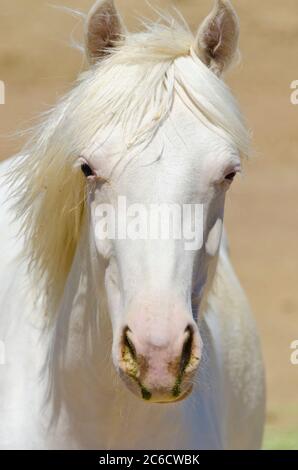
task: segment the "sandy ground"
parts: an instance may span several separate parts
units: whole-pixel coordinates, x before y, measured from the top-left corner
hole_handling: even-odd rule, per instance
[[[290,103],[290,83],[298,78],[298,0],[233,0],[239,13],[242,27],[241,45],[243,61],[239,68],[229,74],[228,80],[240,101],[254,135],[256,155],[246,166],[245,177],[236,182],[228,198],[226,219],[231,243],[233,260],[254,310],[261,334],[267,371],[268,397],[268,424],[265,446],[270,447],[298,448],[298,367],[290,363],[290,343],[298,337],[298,186],[297,182],[298,108]],[[6,105],[0,106],[0,158],[4,159],[19,149],[22,139],[12,135],[15,131],[32,125],[36,117],[68,89],[83,65],[81,55],[69,47],[70,35],[80,40],[82,28],[79,20],[49,5],[49,3],[67,6],[87,11],[93,0],[0,0],[0,79],[6,83]],[[174,4],[179,7],[194,30],[210,8],[211,0],[155,0],[154,3],[162,7]],[[153,15],[144,0],[117,0],[129,28],[136,28],[135,14]]]

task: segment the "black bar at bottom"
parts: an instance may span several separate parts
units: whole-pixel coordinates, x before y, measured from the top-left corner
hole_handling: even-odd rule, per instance
[[[288,468],[287,466],[294,465],[294,468],[298,468],[298,452],[292,451],[175,451],[169,451],[165,450],[163,451],[4,451],[0,452],[0,461],[5,461],[12,465],[17,465],[21,468],[28,465],[32,468],[35,464],[42,468],[46,467],[51,468],[63,466],[78,468],[99,468],[103,466],[132,469],[141,467],[146,469],[148,465],[161,466],[192,466],[202,468],[207,468],[211,466],[225,467],[250,468],[254,465],[268,465],[272,468]]]

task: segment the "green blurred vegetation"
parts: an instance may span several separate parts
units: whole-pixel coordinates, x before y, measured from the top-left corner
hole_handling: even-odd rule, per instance
[[[279,431],[275,429],[268,427],[266,430],[264,440],[263,449],[268,450],[298,450],[298,428],[293,430],[285,431]]]
[[[267,410],[267,422],[265,430],[265,434],[263,444],[263,449],[268,450],[298,450],[298,407],[297,403],[289,403],[286,405],[275,404],[274,406],[270,406]]]

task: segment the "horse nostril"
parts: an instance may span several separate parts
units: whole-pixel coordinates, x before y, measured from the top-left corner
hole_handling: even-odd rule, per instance
[[[190,362],[192,353],[193,339],[193,329],[190,325],[186,328],[185,332],[187,333],[187,337],[183,345],[180,364],[180,374],[183,374],[185,370]]]
[[[134,345],[132,341],[129,337],[128,335],[131,331],[129,327],[127,326],[124,331],[123,336],[123,338],[124,352],[125,350],[129,352],[132,358],[132,359],[136,361],[137,357],[136,350]]]

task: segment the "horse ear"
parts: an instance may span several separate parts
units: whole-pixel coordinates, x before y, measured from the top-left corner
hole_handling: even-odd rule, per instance
[[[122,23],[115,6],[113,0],[98,0],[91,9],[87,17],[85,38],[86,46],[86,52],[89,62],[92,64],[101,58],[108,54],[110,48],[114,47],[117,41],[121,39],[123,32]]]
[[[239,30],[239,19],[232,5],[229,0],[216,0],[214,7],[212,11],[203,22],[198,31],[197,35],[195,48],[199,56],[210,69],[218,76],[228,68],[237,55],[238,50]]]

